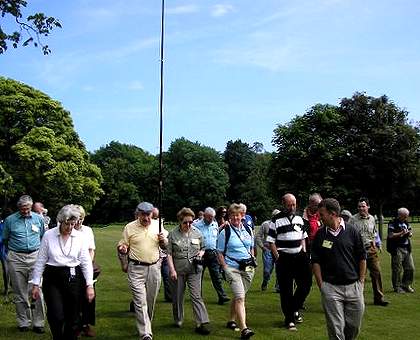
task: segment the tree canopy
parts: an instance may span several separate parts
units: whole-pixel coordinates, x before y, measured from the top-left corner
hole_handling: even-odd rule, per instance
[[[51,51],[48,45],[43,45],[42,38],[48,36],[54,28],[61,28],[61,24],[56,18],[48,16],[41,12],[34,13],[24,18],[22,11],[26,8],[28,1],[24,0],[0,0],[0,11],[1,15],[0,34],[0,54],[5,53],[9,46],[16,48],[20,45],[25,46],[32,45],[36,47],[40,47],[45,55],[50,53]],[[16,30],[4,31],[5,27],[12,27],[12,26],[16,27]],[[4,25],[6,21],[8,25]]]
[[[156,157],[133,145],[122,144],[113,140],[110,144],[97,150],[92,156],[92,160],[101,170],[104,179],[103,188],[105,194],[98,202],[92,212],[92,219],[99,222],[116,221],[126,221],[132,219],[134,210],[136,206],[139,202],[144,200],[152,202],[157,202],[157,188],[158,179],[157,174],[158,163]]]
[[[174,219],[177,211],[184,206],[189,207],[197,211],[209,206],[215,207],[225,202],[228,179],[225,165],[220,154],[215,150],[209,147],[180,138],[171,143],[167,153],[164,156],[164,197],[165,217]]]
[[[406,111],[398,107],[384,95],[377,98],[356,92],[351,98],[344,98],[338,106],[316,104],[304,115],[296,117],[289,123],[277,127],[274,132],[273,144],[278,148],[273,163],[272,182],[278,192],[292,191],[302,197],[314,191],[339,198],[341,202],[351,207],[356,205],[356,200],[361,196],[368,196],[376,206],[377,213],[381,214],[384,204],[399,198],[401,204],[408,201],[418,184],[420,134],[417,127],[408,122]]]
[[[41,92],[21,83],[10,79],[0,78],[0,163],[2,175],[3,207],[14,206],[14,200],[23,193],[27,193],[37,200],[41,200],[50,208],[54,210],[67,203],[73,203],[82,204],[87,210],[91,209],[102,192],[100,186],[102,179],[99,168],[90,162],[89,155],[74,129],[70,114],[60,104]]]

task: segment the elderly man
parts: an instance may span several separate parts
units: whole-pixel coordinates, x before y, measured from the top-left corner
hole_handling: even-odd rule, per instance
[[[389,223],[388,228],[387,249],[391,254],[392,280],[394,291],[398,293],[414,293],[412,286],[414,274],[414,264],[411,249],[410,239],[412,236],[412,230],[408,222],[409,210],[405,208],[398,208],[398,217]],[[402,279],[401,276],[402,271],[403,272]]]
[[[204,271],[206,267],[210,270],[209,271],[213,286],[218,296],[218,304],[221,305],[231,300],[227,296],[223,288],[222,279],[220,272],[220,267],[217,256],[217,251],[216,249],[218,233],[218,225],[215,219],[215,211],[212,207],[207,207],[204,212],[203,219],[195,223],[194,226],[200,231],[203,236],[205,251],[203,258],[203,270],[202,275],[204,275]]]
[[[266,241],[268,234],[271,220],[266,220],[268,221],[264,221],[258,230],[255,237],[255,241],[257,245],[262,251],[263,273],[263,280],[261,286],[261,290],[264,291],[266,290],[274,267],[274,260],[271,253],[270,244]],[[271,216],[272,218],[281,212],[279,209],[274,209]],[[278,290],[278,286],[276,282],[276,291]]]
[[[124,254],[128,253],[129,262],[127,271],[129,284],[132,291],[135,309],[137,327],[141,340],[151,340],[153,336],[152,331],[151,322],[153,318],[154,307],[159,290],[161,281],[159,248],[166,248],[167,240],[167,231],[163,229],[160,230],[158,221],[152,219],[153,205],[147,202],[141,202],[136,209],[136,220],[126,225],[123,231],[122,238],[119,242],[118,247],[118,251]]]
[[[3,233],[3,241],[8,251],[8,268],[11,282],[15,298],[16,311],[19,331],[24,332],[28,331],[31,324],[35,333],[44,333],[45,314],[43,297],[40,293],[40,299],[35,300],[35,308],[31,311],[29,300],[29,295],[33,285],[28,283],[32,278],[32,274],[39,250],[42,237],[44,233],[44,222],[41,216],[31,211],[33,203],[32,197],[24,195],[18,199],[17,206],[19,211],[11,215],[6,218]]]
[[[309,282],[313,279],[309,262],[309,257],[306,253],[306,246],[305,241],[307,234],[304,229],[304,222],[301,216],[296,215],[296,198],[292,193],[286,193],[282,199],[282,206],[283,210],[272,219],[266,241],[270,244],[270,248],[273,256],[276,262],[276,273],[280,291],[281,305],[282,310],[285,317],[285,325],[288,330],[297,331],[296,323],[302,323],[303,319],[299,312],[310,290],[310,286]],[[297,288],[294,291],[294,282]]]
[[[380,306],[387,306],[388,302],[384,300],[384,296],[382,284],[381,273],[378,251],[375,242],[377,232],[375,220],[373,216],[369,214],[369,200],[363,196],[358,202],[358,213],[354,215],[350,218],[348,223],[354,225],[361,234],[364,246],[367,253],[367,267],[369,270],[372,283],[374,298],[374,304]]]
[[[316,281],[321,293],[321,299],[326,318],[329,339],[340,340],[351,340],[356,338],[360,330],[364,309],[363,288],[366,270],[366,254],[360,233],[351,225],[344,222],[340,215],[340,206],[338,201],[330,197],[321,201],[319,208],[321,219],[325,227],[319,230],[312,244],[311,260],[313,265],[313,270]]]

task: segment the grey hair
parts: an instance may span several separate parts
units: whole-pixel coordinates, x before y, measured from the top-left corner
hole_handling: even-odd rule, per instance
[[[240,208],[245,214],[247,210],[247,209],[246,205],[243,203],[239,203]]]
[[[399,216],[403,215],[404,216],[409,216],[409,210],[406,208],[402,207],[397,210],[399,211],[397,211]]]
[[[211,207],[207,207],[204,212],[204,214],[208,214],[212,216],[213,217],[215,217],[216,213],[215,210]]]
[[[61,223],[65,223],[69,221],[70,220],[79,220],[81,215],[79,209],[74,205],[65,205],[65,206],[61,208],[57,215],[57,222]]]
[[[311,201],[309,202],[313,201],[316,202],[314,201],[318,201],[318,203],[322,201],[322,196],[318,193],[314,193],[310,195],[309,196],[308,201]]]
[[[23,195],[18,199],[17,203],[17,207],[21,207],[29,205],[33,206],[33,201],[31,197],[32,196],[27,195]]]

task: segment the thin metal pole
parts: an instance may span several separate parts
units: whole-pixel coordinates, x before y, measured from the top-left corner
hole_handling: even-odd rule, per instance
[[[164,76],[163,78],[164,64],[164,18],[165,0],[162,0],[161,13],[161,33],[160,56],[160,90],[159,111],[160,115],[159,144],[159,193],[158,204],[160,212],[159,217],[159,232],[161,232],[162,221],[163,203],[162,205],[163,199],[163,107],[164,85]]]

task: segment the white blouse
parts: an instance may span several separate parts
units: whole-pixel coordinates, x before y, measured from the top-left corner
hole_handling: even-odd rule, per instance
[[[65,244],[60,234],[59,227],[54,228],[46,231],[43,237],[34,268],[33,275],[31,282],[35,285],[39,285],[43,273],[46,265],[58,267],[75,267],[80,265],[82,271],[87,285],[93,285],[93,270],[91,258],[89,254],[88,245],[85,235],[79,231],[73,229]]]

